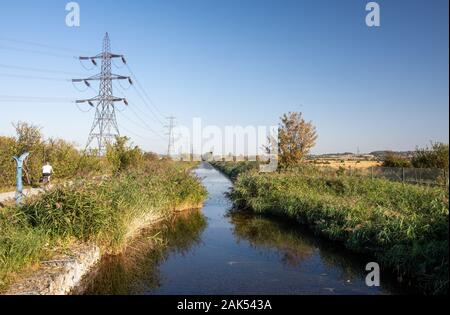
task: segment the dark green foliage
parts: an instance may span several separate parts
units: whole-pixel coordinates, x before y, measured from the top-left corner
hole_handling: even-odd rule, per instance
[[[384,158],[383,163],[383,167],[403,168],[408,168],[412,167],[412,164],[410,160],[404,157],[397,155],[393,153],[389,152]]]
[[[233,180],[236,180],[239,175],[245,172],[252,170],[258,170],[259,168],[260,162],[251,162],[245,161],[247,162],[211,162],[211,164]]]
[[[449,170],[449,145],[447,144],[436,142],[437,143],[432,143],[431,148],[427,148],[419,149],[415,152],[415,155],[412,161],[413,166],[417,168],[436,168],[440,169]]]
[[[45,141],[42,135],[39,127],[20,122],[15,125],[16,129],[16,137],[0,137],[0,188],[7,188],[15,186],[15,164],[13,160],[13,156],[18,156],[25,152],[29,152],[30,155],[24,164],[24,171],[23,180],[26,185],[37,185],[41,176],[42,167],[48,160],[54,168],[54,174],[53,178],[57,180],[73,178],[79,176],[85,177],[91,175],[105,175],[111,172],[111,168],[105,159],[86,155],[76,149],[74,145],[63,140],[59,139],[49,139]]]
[[[111,167],[114,174],[117,174],[127,170],[133,167],[135,168],[140,166],[144,160],[144,156],[142,151],[137,147],[132,148],[128,145],[129,139],[126,137],[116,137],[116,140],[114,144],[108,145],[106,157]]]

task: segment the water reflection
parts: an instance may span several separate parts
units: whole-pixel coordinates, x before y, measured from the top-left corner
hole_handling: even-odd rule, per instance
[[[178,254],[183,255],[188,252],[191,247],[201,242],[200,235],[207,225],[206,218],[197,210],[193,210],[179,213],[162,222],[157,228],[145,230],[141,237],[132,242],[122,254],[104,258],[95,271],[75,290],[74,294],[82,292],[87,295],[116,295],[139,294],[155,289],[161,285],[160,274],[158,270],[160,265],[172,254]]]
[[[296,224],[275,218],[228,210],[233,206],[224,194],[231,188],[231,182],[208,164],[203,163],[196,171],[209,192],[209,197],[201,211],[182,213],[168,220],[157,229],[147,231],[143,237],[133,242],[122,255],[106,258],[101,264],[97,273],[84,283],[84,287],[79,287],[87,294],[161,294],[186,295],[219,294],[223,295],[296,294],[382,294],[401,293],[396,286],[396,281],[382,272],[382,288],[368,288],[365,283],[365,266],[370,260],[347,251],[338,244],[321,239]]]
[[[355,255],[351,255],[347,252],[343,255],[343,250],[339,245],[329,243],[319,239],[309,231],[299,225],[277,218],[250,214],[240,211],[232,210],[228,215],[233,226],[233,233],[239,241],[245,240],[249,242],[253,248],[260,250],[277,251],[280,258],[280,262],[288,268],[301,268],[303,263],[315,259],[315,255],[319,256],[322,262],[326,267],[335,269],[340,271],[339,278],[344,279],[347,281],[360,278],[364,276],[364,260]]]

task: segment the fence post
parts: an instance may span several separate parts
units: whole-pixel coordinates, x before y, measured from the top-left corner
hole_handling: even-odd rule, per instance
[[[374,177],[374,168],[372,165],[371,170],[371,178],[373,181]]]
[[[405,169],[406,168],[402,167],[402,182],[405,183]]]
[[[19,206],[21,204],[23,196],[23,189],[22,174],[23,164],[25,160],[29,155],[28,151],[19,157],[13,157],[13,158],[16,162],[16,193],[15,197],[16,201],[16,205]]]
[[[443,170],[444,180],[446,188],[448,189],[449,187],[449,179],[447,177],[448,175],[446,170],[444,168]]]

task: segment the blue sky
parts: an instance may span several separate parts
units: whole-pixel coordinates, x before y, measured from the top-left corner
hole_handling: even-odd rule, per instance
[[[65,24],[65,0],[2,2],[0,11],[0,134],[13,135],[12,123],[21,120],[42,126],[45,136],[61,137],[83,145],[86,141],[93,117],[93,112],[83,113],[73,104],[66,102],[5,102],[1,96],[46,97],[70,99],[91,97],[95,93],[91,90],[81,93],[74,89],[71,83],[63,80],[82,75],[89,76],[99,69],[87,72],[73,56],[86,53],[97,54],[101,49],[101,41],[106,30],[110,33],[113,52],[125,54],[134,72],[157,108],[165,115],[174,114],[181,124],[190,126],[194,117],[201,117],[204,124],[221,126],[232,125],[275,125],[282,114],[289,111],[300,111],[317,126],[319,137],[314,153],[356,151],[358,146],[362,152],[385,149],[408,150],[427,145],[431,140],[449,142],[449,85],[448,0],[414,0],[378,1],[381,7],[381,28],[368,28],[365,23],[367,1],[355,0],[291,0],[239,0],[174,0],[166,1],[116,0],[78,1],[81,7],[81,28],[68,28]],[[141,118],[159,133],[165,132],[159,123],[149,119],[151,115],[136,93],[132,89],[124,92],[138,109],[139,119],[129,109],[123,113],[137,125],[119,115],[119,123],[136,143],[148,150],[164,152],[167,143],[150,132],[139,122]],[[47,73],[20,70],[16,66],[60,71],[65,73]],[[121,68],[113,72],[127,74],[127,68]],[[27,45],[23,41],[44,44],[45,46]],[[30,79],[22,76],[38,76],[42,79]],[[49,49],[47,45],[65,49]],[[62,79],[45,80],[41,77]]]

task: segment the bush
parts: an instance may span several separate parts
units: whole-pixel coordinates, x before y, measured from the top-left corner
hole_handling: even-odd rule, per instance
[[[6,137],[0,137],[0,188],[5,187],[14,186],[15,182],[15,163],[12,157],[15,155],[15,146],[16,142],[14,138]]]
[[[0,137],[0,187],[13,187],[15,184],[15,176],[16,168],[13,160],[13,156],[19,156],[25,152],[31,153],[24,164],[24,171],[23,180],[26,185],[38,185],[41,175],[42,167],[47,161],[51,163],[54,169],[54,179],[67,179],[81,176],[98,175],[105,175],[111,172],[111,166],[102,158],[92,156],[88,156],[76,149],[74,145],[66,141],[59,139],[50,139],[45,141],[41,133],[40,128],[23,122],[20,122],[15,125],[17,134],[15,138],[9,137]]]
[[[406,158],[395,154],[391,152],[386,154],[383,161],[383,167],[402,168],[408,168],[412,167],[412,164],[410,160]]]
[[[144,156],[142,151],[137,147],[131,148],[127,143],[129,142],[129,138],[125,137],[116,137],[116,142],[107,146],[107,152],[106,156],[114,174],[118,174],[131,168],[131,167],[136,168],[140,167],[142,164]]]
[[[418,148],[415,153],[412,163],[416,168],[435,168],[440,169],[449,170],[449,144],[438,143],[432,143],[431,148]]]

